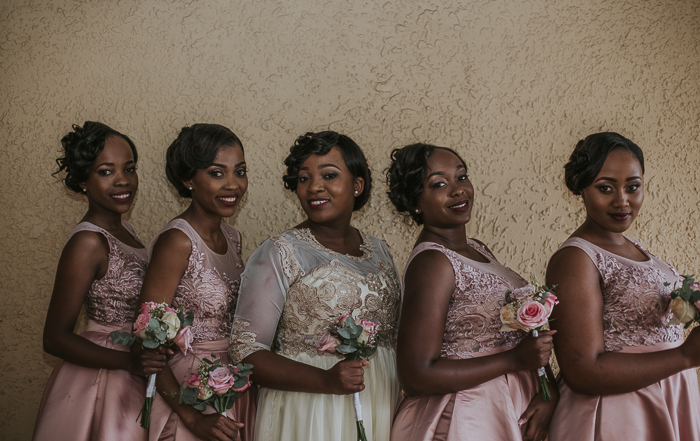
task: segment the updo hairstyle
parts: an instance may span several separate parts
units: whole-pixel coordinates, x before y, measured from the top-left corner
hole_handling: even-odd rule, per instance
[[[644,174],[644,163],[643,152],[635,143],[621,135],[613,132],[602,132],[587,136],[585,139],[579,141],[565,166],[565,180],[567,188],[575,195],[581,195],[581,191],[593,183],[594,179],[600,172],[608,155],[614,150],[624,150],[633,155],[639,162]]]
[[[327,154],[332,148],[337,146],[340,150],[346,165],[354,178],[361,177],[364,181],[363,192],[354,199],[353,211],[357,210],[364,206],[369,199],[372,186],[371,173],[364,154],[358,145],[348,136],[332,131],[324,131],[316,133],[309,132],[297,138],[284,162],[287,168],[286,174],[283,176],[284,186],[292,192],[296,192],[298,181],[299,172],[305,160],[314,154],[322,156]]]
[[[467,170],[466,164],[459,154],[452,149],[423,143],[415,143],[392,151],[390,155],[391,165],[386,171],[386,179],[389,190],[387,194],[398,212],[411,219],[418,225],[423,225],[422,216],[415,211],[417,207],[419,198],[423,191],[424,183],[428,169],[428,158],[438,149],[449,151],[459,159]]]
[[[166,176],[182,198],[191,198],[191,192],[182,182],[192,179],[198,170],[207,168],[213,163],[220,148],[237,146],[244,150],[240,140],[229,128],[216,124],[206,124],[201,123],[183,127],[177,137],[168,148],[166,154]]]
[[[62,180],[67,188],[77,193],[83,192],[80,184],[87,180],[97,157],[101,154],[107,139],[113,136],[118,136],[124,139],[131,148],[135,163],[139,159],[134,143],[125,135],[100,122],[86,121],[81,128],[79,125],[72,125],[73,131],[64,136],[61,140],[64,155],[55,160],[59,169],[51,175],[55,176],[65,170],[66,174]]]

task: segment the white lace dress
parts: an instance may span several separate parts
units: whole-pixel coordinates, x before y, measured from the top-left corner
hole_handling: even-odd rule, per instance
[[[294,229],[269,239],[253,253],[242,276],[240,294],[234,320],[230,350],[232,361],[238,361],[258,350],[269,350],[298,362],[328,369],[341,360],[332,354],[318,355],[316,349],[318,341],[325,331],[340,315],[350,313],[359,318],[396,326],[400,297],[396,270],[386,244],[378,238],[362,234],[362,257],[356,257],[337,253],[321,245],[308,229]],[[356,441],[356,432],[352,396],[293,392],[260,388],[255,433],[255,440]],[[392,418],[399,395],[399,386],[396,374],[395,352],[392,343],[380,346],[365,370],[365,389],[361,394],[365,430],[370,441],[388,441]]]

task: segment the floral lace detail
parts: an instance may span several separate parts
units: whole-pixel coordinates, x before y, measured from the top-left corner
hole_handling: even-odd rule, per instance
[[[145,248],[141,249],[130,247],[120,241],[103,229],[88,223],[81,223],[75,230],[80,231],[85,230],[99,232],[107,239],[109,245],[108,266],[106,273],[100,280],[93,281],[85,300],[85,308],[87,317],[101,324],[118,325],[120,326],[133,321],[140,292],[147,265],[147,252]],[[125,224],[128,231],[140,242],[137,236],[131,227]]]
[[[677,271],[670,266],[671,272],[677,280],[671,280],[659,269],[659,265],[666,265],[650,253],[636,241],[632,241],[644,254],[650,257],[651,262],[636,262],[616,256],[582,240],[569,243],[573,246],[579,247],[589,254],[600,273],[602,278],[604,347],[605,352],[618,351],[627,346],[653,345],[663,342],[674,342],[684,339],[683,331],[680,325],[667,325],[673,315],[669,308],[671,287],[680,277]],[[671,286],[664,286],[664,282],[670,282]]]
[[[512,348],[526,336],[521,332],[501,332],[500,309],[505,303],[505,292],[516,287],[503,276],[471,266],[458,254],[439,244],[427,243],[425,249],[434,249],[443,253],[453,266],[455,277],[455,289],[449,302],[444,335],[441,350],[441,358],[473,358],[476,353],[487,352],[502,347]],[[484,247],[471,239],[468,244],[487,257],[493,265],[498,265],[500,270],[512,274],[514,279],[522,282],[519,286],[525,286],[527,282],[510,269],[499,264],[493,255]]]
[[[240,285],[240,270],[235,280],[231,280],[227,275],[214,268],[205,268],[206,254],[201,251],[196,241],[192,239],[192,250],[189,257],[188,266],[181,279],[172,302],[173,307],[180,308],[184,311],[190,311],[194,313],[194,320],[192,324],[192,331],[195,343],[207,340],[229,339],[232,325],[235,307]],[[239,256],[240,244],[228,229],[223,228],[229,247],[234,247]],[[236,268],[243,268],[239,258],[236,264]],[[227,254],[233,251],[229,250]]]
[[[244,358],[253,353],[266,348],[256,343],[256,333],[245,331],[245,330],[250,324],[250,323],[239,318],[235,318],[232,325],[230,345],[229,346],[229,353],[232,363],[236,364],[241,362]]]
[[[319,266],[290,286],[274,342],[273,351],[293,356],[303,352],[313,357],[317,356],[316,347],[319,339],[330,325],[342,314],[351,313],[362,319],[369,320],[392,326],[396,325],[399,308],[399,286],[397,277],[393,266],[380,261],[377,273],[371,273],[364,277],[349,269],[337,260],[333,260],[328,264]],[[393,346],[394,342],[379,342],[384,346]]]
[[[300,277],[303,277],[304,273],[299,263],[294,254],[294,250],[292,244],[281,235],[279,235],[271,238],[279,253],[284,273],[287,278],[290,285],[296,282]]]
[[[316,249],[334,256],[343,256],[355,261],[360,262],[372,258],[372,247],[368,236],[364,233],[360,231],[362,242],[360,245],[360,251],[362,252],[362,256],[355,256],[339,253],[328,248],[322,245],[308,228],[301,229],[296,229],[292,230],[297,239],[305,241],[311,244]]]

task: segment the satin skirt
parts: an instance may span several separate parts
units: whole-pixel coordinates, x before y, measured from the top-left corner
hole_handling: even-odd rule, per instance
[[[469,389],[443,395],[411,397],[404,396],[398,406],[391,432],[391,441],[448,441],[471,440],[508,441],[523,440],[518,421],[539,389],[539,382],[535,372],[521,371],[503,375]],[[509,348],[500,348],[477,356],[491,355],[507,350]]]
[[[623,394],[596,396],[579,394],[572,391],[560,376],[558,380],[560,399],[550,427],[550,441],[596,441],[619,440],[652,441],[700,441],[700,393],[695,369],[688,369],[637,391]],[[676,342],[649,346],[626,347],[620,353],[643,353],[659,351],[679,346],[683,342]]]
[[[33,438],[36,441],[50,440],[55,441],[98,441],[147,440],[148,432],[139,426],[138,417],[145,398],[146,382],[145,378],[135,376],[124,370],[97,369],[80,366],[61,360],[56,366],[47,383],[40,405]],[[79,335],[94,343],[107,348],[128,352],[128,347],[113,344],[108,334],[112,331],[130,332],[132,325],[128,323],[121,327],[102,325],[89,320],[87,330]]]
[[[149,440],[180,441],[195,441],[199,440],[184,424],[180,418],[157,393],[152,404]],[[181,384],[185,383],[195,372],[199,362],[194,355],[200,358],[211,358],[212,353],[226,362],[229,362],[228,349],[228,340],[220,340],[208,341],[192,344],[193,350],[184,355],[179,352],[170,359],[170,366],[176,379]],[[256,410],[255,401],[255,388],[251,387],[239,397],[236,400],[233,407],[227,411],[227,417],[244,424],[240,432],[242,441],[252,441]],[[215,413],[215,409],[208,405],[203,414]]]
[[[259,441],[357,441],[355,418],[351,395],[341,395],[295,392],[261,388],[259,394],[255,439]],[[370,365],[364,368],[365,389],[360,393],[363,415],[363,423],[368,441],[388,441],[392,417],[399,398],[400,390],[396,372],[395,350],[383,347],[379,347],[376,353],[369,361]],[[331,355],[311,357],[304,352],[290,359],[324,369],[329,369],[341,359]]]

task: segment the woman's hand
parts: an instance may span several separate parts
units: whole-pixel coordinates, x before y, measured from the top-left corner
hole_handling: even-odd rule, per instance
[[[343,360],[334,365],[332,368],[326,371],[326,381],[327,389],[333,394],[337,394],[341,395],[354,393],[364,390],[364,367],[370,364],[365,360]]]
[[[536,370],[548,364],[553,348],[553,336],[557,331],[541,331],[538,337],[534,337],[530,334],[514,348],[512,350],[512,354],[518,367],[516,370],[526,370],[531,371]]]
[[[688,360],[688,364],[687,368],[696,367],[700,366],[700,326],[696,326],[698,327],[693,328],[684,342],[680,347],[681,353],[683,354],[684,358]]]
[[[161,372],[167,363],[167,353],[165,348],[161,347],[154,349],[143,348],[141,344],[136,342],[131,345],[130,356],[130,366],[128,370],[133,374],[138,375],[147,376]]]
[[[231,419],[219,414],[209,414],[205,415],[198,412],[192,412],[190,418],[184,418],[183,421],[188,429],[198,438],[207,441],[228,441],[232,440],[237,441],[241,440],[239,432],[244,424]]]
[[[521,427],[521,432],[523,436],[523,441],[542,441],[546,439],[548,435],[549,426],[559,398],[558,393],[552,393],[551,401],[543,401],[541,392],[535,395],[525,411],[521,416],[518,423]]]

